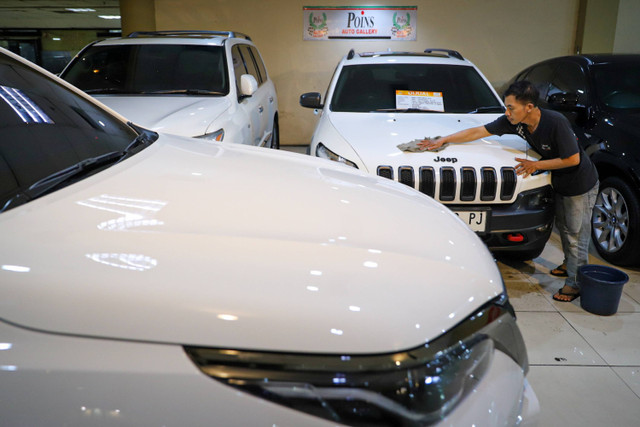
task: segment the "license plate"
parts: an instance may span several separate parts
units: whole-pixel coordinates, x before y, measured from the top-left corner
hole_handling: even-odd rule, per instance
[[[485,232],[487,227],[487,223],[489,214],[489,211],[452,211],[457,215],[475,232]]]

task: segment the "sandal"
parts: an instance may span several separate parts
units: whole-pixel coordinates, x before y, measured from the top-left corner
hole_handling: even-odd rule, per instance
[[[563,285],[563,287],[559,289],[557,293],[553,295],[553,299],[560,302],[571,302],[573,301],[580,296],[580,292],[565,292],[563,291],[564,287]],[[563,299],[556,297],[558,296],[563,296],[570,297],[570,299]]]
[[[568,277],[566,266],[564,263],[549,272],[551,273],[550,274],[557,277]]]

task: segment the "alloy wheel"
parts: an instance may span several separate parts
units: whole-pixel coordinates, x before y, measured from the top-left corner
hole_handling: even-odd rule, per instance
[[[610,253],[616,252],[621,249],[627,239],[629,228],[629,213],[627,205],[623,195],[616,189],[612,187],[607,187],[600,192],[597,197],[592,216],[592,226],[596,244],[603,250]]]

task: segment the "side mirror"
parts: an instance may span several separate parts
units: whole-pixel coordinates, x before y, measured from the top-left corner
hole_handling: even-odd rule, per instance
[[[249,74],[245,74],[241,76],[240,83],[240,93],[241,97],[250,97],[258,90],[258,85],[257,81],[254,76]]]
[[[299,102],[301,106],[307,108],[322,109],[323,105],[321,102],[321,97],[320,93],[314,92],[310,92],[301,95]]]
[[[579,98],[578,93],[554,93],[548,97],[548,103],[552,106],[556,107],[557,106],[564,107],[564,108],[577,106]]]
[[[549,96],[547,100],[549,107],[565,114],[571,123],[582,123],[589,118],[589,109],[586,105],[579,104],[579,95],[576,93],[556,93]]]

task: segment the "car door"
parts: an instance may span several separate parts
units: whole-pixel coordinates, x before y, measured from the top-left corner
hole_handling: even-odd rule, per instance
[[[258,71],[260,79],[259,82],[259,92],[261,92],[260,96],[265,102],[263,105],[265,110],[263,114],[265,121],[265,131],[268,139],[269,139],[271,132],[274,131],[274,121],[277,111],[277,102],[274,83],[269,78],[263,61],[258,51],[254,46],[250,46],[250,50]]]
[[[231,49],[233,65],[236,83],[238,110],[238,114],[234,114],[233,120],[237,125],[240,130],[241,140],[236,142],[252,145],[259,145],[261,141],[263,132],[262,117],[264,108],[256,92],[251,96],[243,96],[241,93],[241,76],[245,74],[251,74],[247,68],[245,60],[241,52],[241,44],[235,44]]]
[[[588,82],[585,72],[579,64],[571,61],[558,61],[553,78],[550,83],[548,93],[546,98],[548,102],[549,107],[555,109],[563,114],[569,120],[576,135],[581,145],[585,148],[598,141],[598,137],[591,133],[592,124],[588,121],[588,108],[591,104],[592,100],[588,88]],[[580,109],[571,108],[576,105]]]

